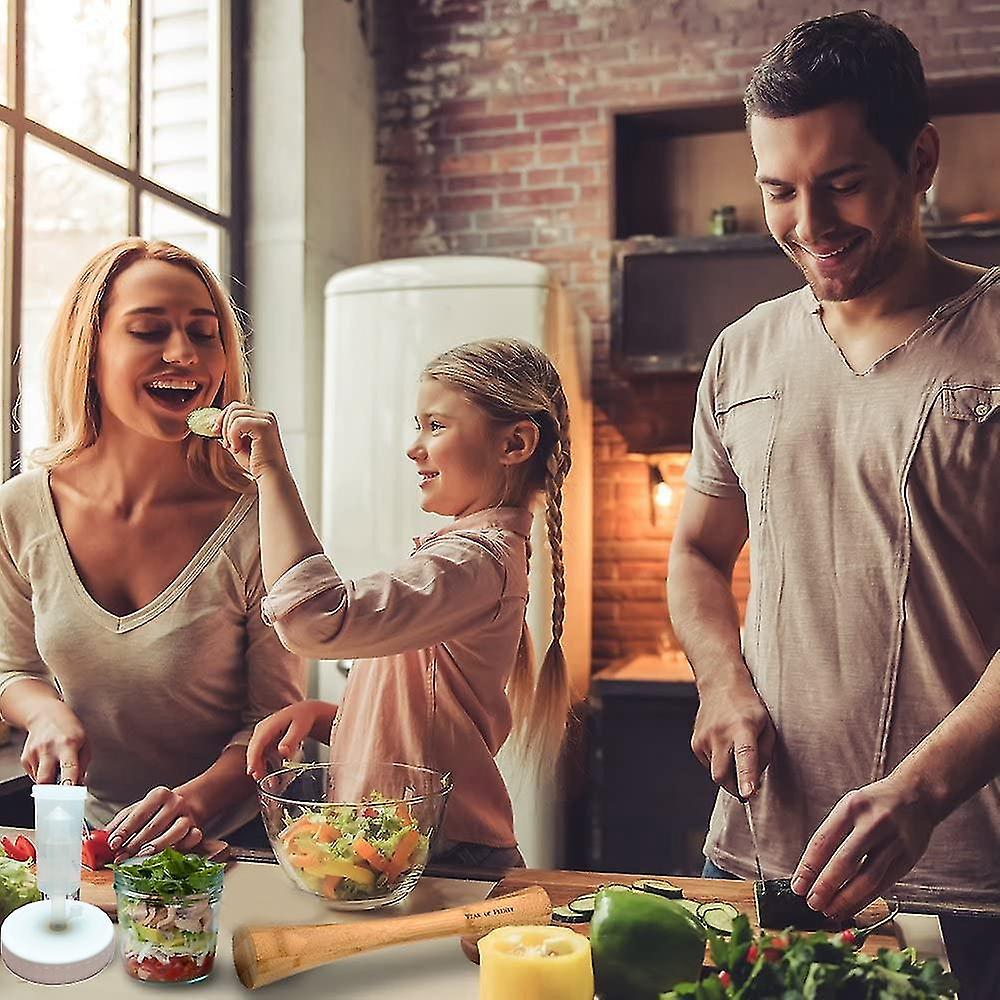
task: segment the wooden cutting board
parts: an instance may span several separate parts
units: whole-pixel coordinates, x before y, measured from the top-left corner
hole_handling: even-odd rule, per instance
[[[113,883],[114,872],[109,869],[94,871],[82,867],[81,874],[80,900],[98,907],[114,919],[117,919],[117,903]],[[229,846],[226,842],[218,840],[207,840],[200,843],[197,852],[211,860],[222,861],[228,856]]]
[[[495,885],[487,899],[539,884],[549,893],[553,907],[565,905],[579,896],[596,891],[599,886],[612,883],[630,885],[639,879],[648,878],[670,881],[683,891],[684,897],[701,902],[718,900],[730,903],[748,916],[755,931],[759,929],[756,919],[753,895],[753,883],[749,881],[721,880],[663,875],[648,875],[523,869],[513,872]],[[900,948],[895,923],[890,922],[868,937],[863,946],[865,953],[876,954],[879,948]],[[856,926],[865,928],[889,914],[888,904],[880,898],[857,915]],[[477,938],[463,937],[462,949],[471,962],[478,963]],[[583,934],[589,934],[589,924],[564,924]]]

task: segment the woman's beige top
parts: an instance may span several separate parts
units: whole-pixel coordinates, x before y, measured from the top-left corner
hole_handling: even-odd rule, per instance
[[[451,772],[454,782],[442,832],[446,839],[506,848],[515,845],[511,802],[494,758],[511,731],[511,711],[505,691],[525,624],[528,585],[526,545],[532,521],[530,510],[499,507],[463,517],[417,543],[414,553],[398,568],[353,581],[342,580],[326,555],[311,556],[285,572],[263,601],[264,619],[273,622],[284,643],[303,655],[320,658],[356,658],[331,736],[331,760],[409,763]]]
[[[844,793],[884,777],[972,690],[1000,645],[1000,270],[994,267],[968,292],[940,306],[920,329],[862,374],[854,372],[824,328],[819,308],[808,287],[762,305],[727,329],[711,351],[701,385],[687,483],[702,494],[744,499],[750,524],[751,586],[743,648],[744,658],[778,731],[774,757],[752,807],[765,877],[788,876],[818,826]],[[925,854],[893,891],[907,899],[927,888],[992,904],[1000,902],[1000,780],[996,778],[937,826]],[[705,853],[718,866],[745,878],[754,870],[744,808],[721,791],[710,825]]]
[[[119,618],[93,601],[77,574],[56,514],[45,469],[21,474],[0,486],[0,693],[25,677],[52,681],[82,722],[93,755],[86,781],[91,794],[86,815],[90,823],[104,825],[119,809],[142,798],[153,786],[178,786],[206,770],[227,746],[246,744],[257,720],[302,697],[304,663],[285,649],[260,619],[259,602],[263,593],[255,496],[243,496],[178,577],[149,605]],[[256,814],[256,801],[249,799],[237,809],[214,819],[204,832],[215,837],[231,831]]]

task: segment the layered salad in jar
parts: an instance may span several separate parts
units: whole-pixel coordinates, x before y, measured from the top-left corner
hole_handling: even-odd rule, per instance
[[[218,915],[225,866],[196,855],[183,854],[170,847],[157,854],[146,858],[135,858],[114,866],[122,958],[129,975],[142,981],[163,982],[191,982],[203,979],[211,972],[214,963],[218,936]]]

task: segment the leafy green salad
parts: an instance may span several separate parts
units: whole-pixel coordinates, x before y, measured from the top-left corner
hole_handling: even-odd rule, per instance
[[[858,951],[863,932],[846,931],[835,935],[819,932],[805,935],[765,934],[755,941],[747,916],[741,914],[735,918],[731,936],[727,939],[709,931],[711,956],[719,971],[695,983],[681,983],[660,1000],[802,1000],[938,1000],[957,997],[957,982],[934,958],[920,963],[913,948],[899,950],[880,949],[876,957]]]
[[[408,804],[391,800],[374,791],[361,805],[333,806],[292,814],[285,811],[276,849],[306,888],[327,898],[346,901],[372,899],[390,894],[411,870],[426,863],[430,839],[421,832]]]
[[[7,857],[6,852],[0,846],[0,921],[20,906],[40,900],[42,896],[38,889],[35,874],[28,861],[20,861]]]

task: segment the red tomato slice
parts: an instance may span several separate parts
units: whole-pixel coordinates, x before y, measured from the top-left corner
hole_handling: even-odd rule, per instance
[[[108,834],[106,830],[94,830],[88,837],[84,838],[81,851],[81,858],[84,865],[94,871],[105,868],[114,860],[114,854],[108,845]]]

